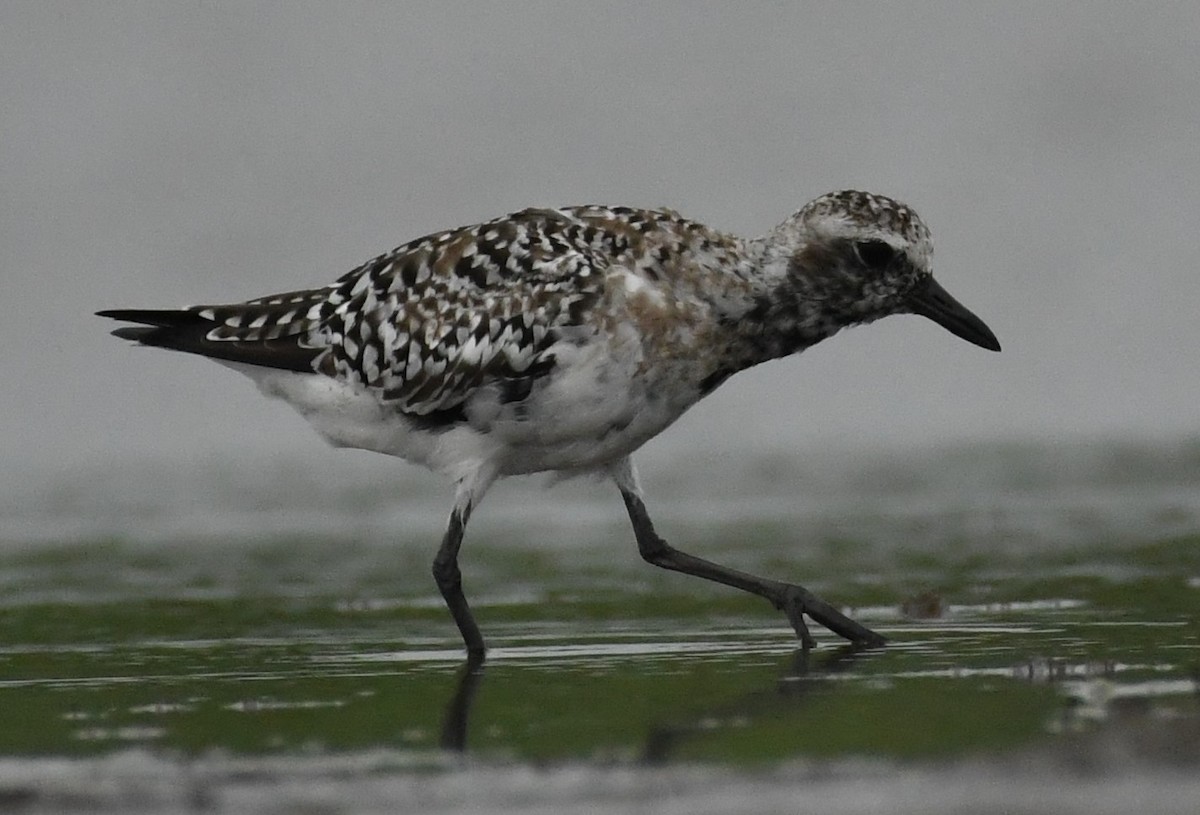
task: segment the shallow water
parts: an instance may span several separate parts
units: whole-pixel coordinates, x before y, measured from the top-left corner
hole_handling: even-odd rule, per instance
[[[315,477],[307,461],[277,461],[259,470],[131,464],[109,473],[52,474],[6,486],[0,579],[0,806],[25,811],[618,811],[738,812],[823,811],[1193,812],[1200,793],[1200,458],[1194,445],[987,446],[866,461],[853,456],[702,461],[645,473],[651,510],[663,535],[687,550],[749,570],[799,580],[890,638],[887,648],[855,651],[817,627],[819,648],[802,655],[784,619],[758,599],[652,568],[638,559],[615,492],[606,486],[572,482],[545,494],[528,483],[501,487],[476,514],[462,555],[467,591],[492,650],[482,671],[466,671],[459,642],[427,571],[445,513],[446,490],[420,474],[352,457]]]

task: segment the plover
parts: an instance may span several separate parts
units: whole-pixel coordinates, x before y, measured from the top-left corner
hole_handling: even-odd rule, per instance
[[[614,481],[625,503],[641,557],[655,565],[759,594],[785,613],[805,649],[813,644],[805,614],[854,643],[879,644],[884,640],[799,585],[751,575],[681,552],[658,536],[648,515],[631,454],[731,376],[754,365],[802,351],[845,328],[901,312],[923,315],[969,342],[997,352],[1001,346],[989,328],[933,280],[931,234],[913,209],[886,196],[842,190],[816,198],[761,238],[743,239],[686,219],[672,210],[595,206],[523,210],[491,221],[421,237],[368,261],[324,288],[298,290],[237,303],[170,310],[108,310],[98,315],[140,324],[113,331],[120,338],[212,358],[249,376],[265,394],[291,403],[332,445],[373,450],[426,466],[453,479],[457,492],[432,575],[473,658],[482,658],[485,646],[463,591],[458,558],[468,518],[497,477],[548,471],[569,475],[598,472]]]

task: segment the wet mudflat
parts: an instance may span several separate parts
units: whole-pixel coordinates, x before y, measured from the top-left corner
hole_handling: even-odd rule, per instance
[[[890,810],[1046,812],[1193,811],[1200,789],[1200,525],[1192,464],[1145,453],[1115,470],[1092,463],[1049,474],[1008,450],[1008,465],[980,482],[942,475],[897,487],[887,471],[853,484],[818,485],[808,502],[795,500],[775,471],[698,505],[685,498],[697,485],[665,483],[661,527],[667,538],[700,554],[771,575],[793,575],[891,639],[887,648],[855,651],[818,629],[819,647],[805,656],[781,617],[757,599],[653,569],[638,560],[614,497],[588,484],[497,505],[465,549],[464,572],[492,653],[481,670],[471,672],[427,573],[438,521],[437,499],[401,511],[363,486],[331,496],[291,485],[286,496],[243,491],[223,478],[189,491],[50,486],[8,513],[10,539],[0,553],[0,804],[13,811],[600,811],[737,812]],[[395,539],[403,511],[424,518]],[[528,504],[557,512],[535,521]]]

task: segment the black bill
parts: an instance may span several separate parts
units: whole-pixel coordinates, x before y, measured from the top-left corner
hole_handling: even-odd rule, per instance
[[[1001,347],[996,337],[983,321],[955,299],[929,275],[908,296],[908,304],[912,312],[930,319],[962,339],[989,350],[1000,351]]]

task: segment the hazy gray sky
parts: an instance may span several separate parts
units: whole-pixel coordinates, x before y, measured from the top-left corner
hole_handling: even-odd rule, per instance
[[[806,447],[838,440],[901,442],[982,437],[1196,433],[1200,426],[1200,287],[1195,240],[1200,209],[1200,4],[1058,3],[999,4],[519,3],[38,3],[0,5],[0,422],[0,454],[9,465],[69,466],[113,453],[250,457],[266,450],[320,451],[323,443],[284,404],[265,401],[247,380],[202,359],[136,348],[110,337],[94,309],[229,301],[326,282],[376,254],[418,235],[528,206],[596,202],[667,206],[730,231],[757,235],[821,192],[866,187],[912,203],[933,229],[942,284],[993,326],[1006,350],[990,355],[915,317],[898,317],[845,333],[806,354],[737,376],[647,451],[661,457],[690,444]]]

